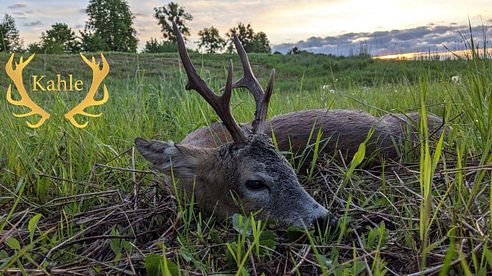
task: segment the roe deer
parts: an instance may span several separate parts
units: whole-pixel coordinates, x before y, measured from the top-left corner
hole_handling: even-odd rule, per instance
[[[341,110],[309,110],[290,113],[266,120],[268,105],[273,89],[275,74],[273,70],[265,92],[252,72],[248,57],[237,36],[234,34],[234,42],[242,64],[244,74],[238,82],[232,83],[232,61],[229,62],[227,79],[223,94],[218,97],[198,75],[189,57],[182,37],[178,29],[174,26],[178,44],[178,51],[188,78],[186,89],[197,91],[212,107],[222,121],[192,132],[180,143],[156,141],[149,141],[139,138],[135,140],[138,151],[158,169],[168,175],[174,174],[179,180],[178,186],[188,195],[193,191],[197,202],[203,208],[222,216],[243,212],[247,213],[260,211],[260,218],[272,218],[284,224],[302,227],[317,223],[336,225],[336,219],[331,213],[313,199],[301,186],[291,165],[275,148],[270,138],[274,132],[280,150],[298,152],[304,149],[309,142],[311,132],[321,128],[323,132],[323,138],[330,141],[323,149],[323,153],[333,153],[337,150],[341,150],[348,159],[356,152],[360,143],[364,142],[370,129],[375,129],[368,145],[368,153],[379,151],[384,155],[391,158],[397,157],[394,141],[404,139],[405,126],[412,120],[418,120],[418,114],[414,113],[407,115],[389,115],[379,118],[359,111]],[[255,97],[256,109],[254,120],[251,124],[238,125],[232,115],[229,107],[232,90],[239,87],[248,89]],[[442,120],[435,116],[428,116],[430,129],[439,126]]]

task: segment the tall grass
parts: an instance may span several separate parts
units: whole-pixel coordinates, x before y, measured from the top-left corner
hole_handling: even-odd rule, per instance
[[[420,209],[420,234],[422,254],[421,255],[421,264],[422,268],[426,267],[429,242],[429,235],[432,225],[432,221],[431,217],[433,212],[432,207],[433,195],[432,191],[434,174],[441,157],[441,153],[443,146],[445,131],[442,132],[433,152],[431,152],[429,138],[429,129],[427,123],[427,114],[425,102],[427,91],[426,81],[424,81],[422,85],[420,97],[420,127],[419,131],[420,135],[420,188],[422,197],[422,201]]]

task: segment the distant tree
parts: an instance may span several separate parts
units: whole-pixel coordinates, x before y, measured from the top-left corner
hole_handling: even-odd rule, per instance
[[[21,43],[19,32],[15,24],[14,18],[10,14],[5,14],[4,18],[0,24],[0,52],[20,51],[22,47],[22,41]]]
[[[82,47],[84,51],[94,51],[107,50],[121,52],[136,52],[137,48],[137,44],[136,31],[133,26],[133,21],[134,17],[131,12],[128,4],[126,0],[90,0],[86,10],[87,14],[89,18],[86,24],[85,30],[81,32],[82,42]]]
[[[251,44],[251,48],[250,50],[251,52],[260,53],[270,53],[271,51],[270,43],[265,32],[260,32],[255,35],[253,40]]]
[[[67,24],[61,23],[57,23],[52,25],[50,29],[45,32],[47,33],[42,33],[41,42],[41,51],[47,53],[76,53],[80,51],[80,44],[76,37],[75,33]]]
[[[302,50],[296,46],[295,45],[292,49],[287,52],[287,54],[295,54],[293,55],[298,54],[307,53],[307,51],[303,50]]]
[[[41,44],[38,42],[34,42],[36,43],[32,43],[27,46],[27,51],[30,53],[42,53],[43,51]]]
[[[208,53],[214,53],[223,49],[226,43],[226,41],[221,37],[220,36],[218,29],[212,26],[209,28],[205,28],[199,31],[198,34],[200,38],[198,45],[200,49],[204,49]]]
[[[93,32],[89,32],[85,30],[80,32],[81,40],[81,50],[87,52],[107,51],[111,51],[108,45],[98,34]]]
[[[170,2],[170,3],[164,6],[154,8],[154,17],[159,21],[158,23],[161,27],[164,39],[175,42],[176,38],[173,32],[172,22],[174,22],[185,38],[190,35],[189,29],[186,25],[186,21],[190,21],[194,18],[192,15],[185,11],[183,7],[174,2]]]
[[[231,53],[235,50],[235,48],[233,38],[233,34],[236,34],[247,52],[250,52],[248,47],[251,42],[254,38],[254,31],[249,23],[247,26],[242,23],[239,23],[237,27],[231,28],[228,33],[226,33],[227,38],[228,36],[228,46],[227,51]]]
[[[160,43],[156,40],[158,39],[151,38],[150,41],[146,41],[145,48],[144,47],[144,52],[149,53],[157,53],[159,48]]]
[[[145,45],[144,52],[149,53],[158,53],[173,52],[173,53],[177,52],[177,45],[175,42],[169,41],[165,41],[159,42],[157,39],[151,38],[149,42],[148,40]]]
[[[227,34],[228,40],[228,52],[233,52],[235,48],[233,40],[233,36],[234,32],[237,35],[243,46],[248,53],[252,52],[257,53],[270,53],[271,49],[267,35],[263,32],[255,33],[251,25],[251,24],[244,25],[243,23],[239,23],[237,27],[231,28]]]

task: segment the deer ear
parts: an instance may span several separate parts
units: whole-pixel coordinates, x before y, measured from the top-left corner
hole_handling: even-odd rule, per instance
[[[193,147],[181,145],[177,145],[172,142],[155,141],[155,140],[148,141],[138,137],[135,141],[136,146],[138,150],[143,156],[147,160],[153,164],[156,168],[166,174],[170,175],[172,172],[180,177],[189,178],[196,176],[197,169],[199,166],[200,162],[206,158],[207,152]]]

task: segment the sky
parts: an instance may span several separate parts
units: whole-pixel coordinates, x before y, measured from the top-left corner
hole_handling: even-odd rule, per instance
[[[323,1],[279,0],[275,1],[257,0],[186,0],[177,2],[195,17],[189,24],[192,33],[191,42],[197,42],[197,32],[204,27],[216,26],[222,35],[240,22],[251,23],[255,31],[265,31],[274,49],[284,53],[295,46],[312,52],[345,55],[358,51],[361,45],[365,45],[373,55],[380,55],[405,52],[444,50],[443,44],[452,49],[462,44],[458,31],[466,32],[468,18],[479,33],[483,33],[482,25],[487,33],[492,39],[492,0],[469,0],[465,1],[435,0],[414,0],[410,1],[390,0],[357,1],[327,0]],[[66,23],[75,30],[83,30],[87,18],[84,10],[89,0],[0,0],[0,14],[8,13],[14,17],[25,45],[39,40],[41,33],[55,23]],[[135,18],[134,23],[138,36],[140,50],[149,38],[161,38],[160,28],[153,16],[153,8],[164,5],[171,1],[153,0],[129,0],[129,4]],[[191,43],[190,48],[197,47]]]

